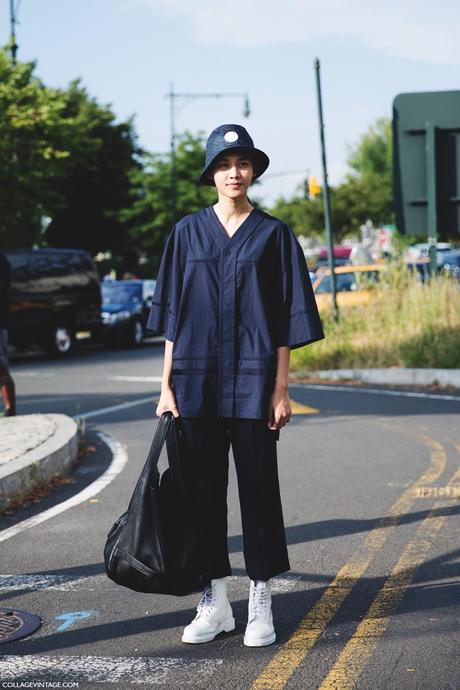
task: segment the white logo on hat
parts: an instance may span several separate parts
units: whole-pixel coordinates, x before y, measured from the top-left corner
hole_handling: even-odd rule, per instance
[[[236,141],[239,137],[237,133],[238,132],[232,131],[227,131],[224,136],[224,140],[228,142],[232,142]]]

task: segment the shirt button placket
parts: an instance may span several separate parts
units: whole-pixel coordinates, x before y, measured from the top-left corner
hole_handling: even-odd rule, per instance
[[[233,416],[234,410],[234,380],[235,318],[235,255],[229,248],[222,250],[221,261],[221,286],[220,335],[219,380],[220,384],[219,399],[220,415],[225,416]]]

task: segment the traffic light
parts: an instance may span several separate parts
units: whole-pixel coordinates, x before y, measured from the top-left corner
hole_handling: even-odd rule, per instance
[[[308,194],[310,198],[313,198],[321,193],[321,187],[319,183],[317,178],[314,176],[310,176],[308,179]]]

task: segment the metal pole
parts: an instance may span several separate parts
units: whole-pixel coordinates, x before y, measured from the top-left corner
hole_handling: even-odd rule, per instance
[[[176,221],[177,213],[177,192],[176,169],[175,138],[175,96],[173,82],[170,85],[170,134],[171,142],[170,140],[171,162],[171,227],[173,227]]]
[[[436,169],[436,126],[431,122],[426,122],[426,176],[427,198],[427,215],[428,237],[428,254],[430,261],[430,278],[436,277],[437,261],[437,247],[436,249],[438,231],[437,204]]]
[[[248,93],[235,92],[229,93],[178,93],[174,92],[174,86],[171,82],[170,92],[165,95],[170,98],[170,145],[171,167],[171,217],[172,225],[175,224],[177,217],[177,176],[176,155],[175,142],[176,138],[175,127],[175,100],[179,98],[186,100],[194,100],[200,98],[244,97],[244,104],[243,115],[246,119],[250,114],[250,105]]]
[[[16,25],[15,0],[10,0],[10,21],[11,27],[10,46],[13,66],[17,65],[16,64],[16,55],[18,47],[16,43],[15,25]]]
[[[314,62],[314,66],[316,73],[317,94],[318,104],[319,125],[321,148],[323,175],[323,193],[325,221],[328,244],[328,256],[331,275],[332,303],[333,317],[335,321],[339,321],[339,314],[336,296],[336,278],[334,268],[333,237],[332,218],[328,180],[325,145],[324,129],[320,75],[320,62],[317,57]]]

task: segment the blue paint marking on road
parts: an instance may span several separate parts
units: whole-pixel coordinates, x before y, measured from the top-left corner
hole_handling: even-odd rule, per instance
[[[73,625],[77,621],[85,619],[98,614],[97,610],[90,610],[86,611],[67,612],[59,615],[55,617],[55,620],[62,620],[64,621],[57,629],[58,632],[64,631]]]

